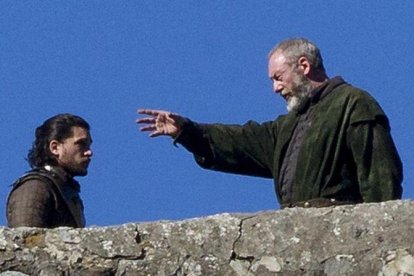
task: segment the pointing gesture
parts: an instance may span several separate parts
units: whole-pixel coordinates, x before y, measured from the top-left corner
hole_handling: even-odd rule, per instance
[[[181,132],[183,126],[187,119],[177,114],[168,111],[148,109],[139,109],[137,114],[143,114],[151,116],[135,120],[139,124],[144,124],[144,126],[140,127],[140,131],[150,131],[149,137],[155,137],[165,135],[170,136],[174,138]]]

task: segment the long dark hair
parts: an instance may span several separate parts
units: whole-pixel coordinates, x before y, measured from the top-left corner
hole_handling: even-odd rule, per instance
[[[40,126],[36,128],[35,135],[35,140],[32,145],[32,148],[28,151],[27,160],[31,168],[43,166],[47,164],[52,165],[57,165],[57,161],[50,151],[49,149],[49,145],[52,140],[56,140],[60,142],[67,138],[71,137],[73,134],[73,127],[81,127],[89,131],[91,126],[82,118],[78,116],[66,113],[67,114],[59,114],[48,119]]]

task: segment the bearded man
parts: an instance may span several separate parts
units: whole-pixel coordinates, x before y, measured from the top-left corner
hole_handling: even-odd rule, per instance
[[[69,114],[59,114],[47,120],[36,129],[34,143],[28,155],[28,161],[32,169],[17,180],[14,184],[7,201],[7,218],[9,227],[17,227],[21,226],[51,228],[62,226],[75,227],[85,227],[83,203],[79,195],[80,191],[80,185],[73,177],[87,175],[87,169],[92,156],[92,151],[90,147],[92,142],[89,124],[81,117]]]
[[[402,164],[391,136],[389,123],[387,117],[377,102],[366,92],[347,84],[341,77],[327,78],[320,51],[316,45],[306,39],[299,38],[283,41],[272,49],[268,56],[268,71],[275,93],[279,94],[287,101],[288,114],[279,116],[276,120],[260,124],[250,121],[243,125],[200,124],[174,113],[159,110],[141,109],[137,113],[150,115],[136,120],[141,125],[140,131],[149,131],[151,137],[168,135],[194,154],[196,162],[203,168],[245,175],[273,178],[277,197],[282,207],[319,207],[366,202],[377,202],[402,198]]]

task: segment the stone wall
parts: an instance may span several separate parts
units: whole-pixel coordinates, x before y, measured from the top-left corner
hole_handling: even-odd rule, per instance
[[[0,275],[264,275],[414,275],[414,201],[391,201],[383,203],[313,209],[298,208],[249,214],[221,214],[213,216],[179,221],[162,221],[83,229],[59,228],[50,230],[34,228],[20,228],[16,229],[0,228]]]

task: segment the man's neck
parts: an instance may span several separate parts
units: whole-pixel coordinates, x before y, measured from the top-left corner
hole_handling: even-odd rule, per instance
[[[314,89],[315,89],[322,85],[327,81],[329,80],[329,78],[324,72],[318,73],[314,72],[316,73],[314,73],[308,77],[310,81],[313,88]]]
[[[52,171],[56,173],[65,179],[72,179],[73,177],[72,175],[67,172],[66,171],[66,170],[59,166],[57,166],[45,165],[44,168],[49,171]]]

